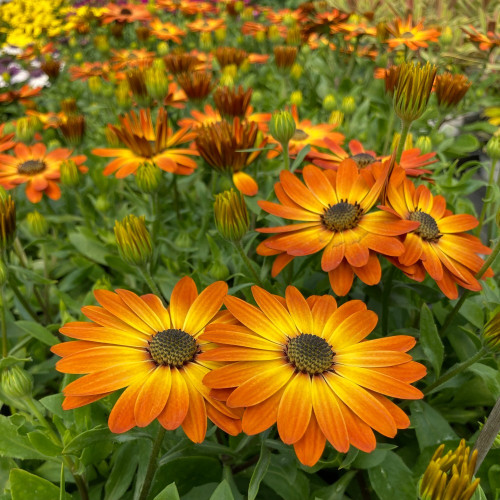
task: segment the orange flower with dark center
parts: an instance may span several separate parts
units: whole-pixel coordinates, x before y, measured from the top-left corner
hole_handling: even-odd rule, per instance
[[[111,71],[111,67],[109,62],[85,62],[80,66],[73,66],[69,68],[70,77],[71,81],[78,80],[85,81],[92,76],[99,76],[108,81]]]
[[[40,202],[44,193],[51,199],[56,200],[62,196],[57,182],[60,177],[60,168],[62,161],[71,160],[77,165],[80,172],[84,173],[89,170],[83,164],[86,160],[86,156],[82,155],[71,157],[72,151],[65,148],[59,148],[47,153],[45,144],[39,143],[29,146],[18,142],[14,149],[14,156],[0,154],[0,185],[7,189],[11,189],[20,184],[26,183],[26,196],[33,203]]]
[[[173,52],[163,57],[166,66],[170,73],[177,75],[181,73],[193,71],[200,63],[197,57],[194,55],[181,52]]]
[[[226,26],[224,19],[215,19],[201,18],[187,24],[187,28],[192,32],[206,32],[211,33],[216,30],[225,28]]]
[[[19,90],[10,90],[4,93],[0,93],[0,103],[7,103],[18,102],[22,104],[30,107],[34,107],[34,102],[29,98],[34,97],[39,95],[42,89],[42,87],[32,88],[27,85],[23,85]]]
[[[123,178],[135,172],[140,164],[147,162],[156,164],[161,169],[175,174],[190,175],[196,167],[196,162],[187,156],[197,155],[198,153],[192,149],[174,147],[193,140],[196,133],[190,132],[188,128],[183,128],[174,133],[168,124],[168,116],[164,108],[160,108],[156,121],[156,129],[153,125],[150,109],[140,111],[139,116],[133,111],[119,118],[121,126],[107,125],[127,148],[101,148],[93,149],[92,153],[98,156],[109,157],[118,157],[107,165],[103,172],[106,176],[116,172],[116,177]]]
[[[100,19],[103,24],[108,24],[115,21],[121,23],[131,23],[137,21],[146,21],[150,19],[151,15],[145,5],[139,4],[127,4],[117,5],[113,3],[110,3],[105,6],[105,11]]]
[[[112,50],[111,62],[115,71],[118,71],[127,68],[138,67],[142,69],[149,68],[152,64],[156,53],[148,51],[145,49],[140,49],[132,50],[122,49],[120,50]]]
[[[386,179],[389,162],[379,163],[370,170],[359,170],[355,162],[347,158],[340,164],[337,172],[330,170],[323,171],[310,164],[302,170],[306,186],[291,171],[280,172],[280,182],[275,184],[275,192],[282,205],[262,200],[257,203],[265,211],[276,216],[301,222],[297,224],[256,229],[264,233],[278,233],[263,242],[266,247],[295,257],[309,255],[322,251],[321,268],[328,273],[333,291],[338,295],[345,295],[350,291],[355,273],[365,284],[374,285],[380,281],[381,269],[377,253],[399,257],[404,251],[404,245],[395,237],[417,228],[420,223],[407,220],[399,220],[395,215],[381,211],[369,213],[379,197]]]
[[[456,106],[463,98],[471,86],[472,84],[464,75],[456,74],[446,73],[436,76],[434,84],[434,91],[435,91],[439,106],[446,108]]]
[[[387,31],[394,37],[386,39],[385,41],[392,50],[402,45],[406,45],[411,50],[417,50],[422,47],[428,47],[428,42],[438,42],[440,32],[435,29],[431,29],[425,30],[422,21],[414,25],[413,22],[411,14],[406,21],[397,18],[394,23],[386,25]]]
[[[230,173],[237,189],[247,196],[254,196],[258,191],[258,186],[255,180],[242,170],[254,161],[259,155],[260,151],[247,152],[241,151],[257,147],[261,148],[267,143],[266,138],[258,145],[256,144],[259,128],[255,122],[241,122],[237,116],[231,124],[225,120],[201,127],[197,130],[196,145],[200,154],[210,166],[222,173]]]
[[[491,51],[496,47],[500,46],[500,35],[496,33],[494,27],[494,25],[492,30],[488,30],[486,34],[481,33],[471,25],[467,28],[462,27],[462,30],[467,34],[470,41],[478,44],[480,50],[485,51]]]
[[[252,90],[251,88],[245,91],[241,85],[236,90],[226,86],[217,88],[213,95],[216,108],[223,116],[233,117],[237,116],[242,117],[246,115],[250,102],[252,94]]]
[[[404,253],[391,261],[411,278],[417,281],[423,281],[427,272],[436,282],[443,293],[450,299],[456,299],[458,295],[457,284],[469,290],[480,291],[482,286],[474,276],[485,262],[476,254],[490,254],[492,250],[482,244],[479,239],[465,232],[477,226],[478,222],[474,216],[465,214],[455,215],[446,209],[446,199],[442,196],[433,196],[427,186],[421,185],[416,188],[410,180],[406,179],[403,172],[395,170],[387,191],[387,207],[383,207],[387,212],[407,221],[418,221],[421,225],[404,236]],[[490,268],[483,277],[490,277],[494,275]]]
[[[218,47],[215,52],[215,56],[221,68],[233,64],[239,67],[248,57],[248,53],[244,50],[233,47]]]
[[[126,290],[118,290],[114,293],[106,290],[97,290],[93,293],[101,306],[85,306],[81,310],[92,322],[70,322],[61,328],[61,333],[77,340],[56,345],[50,350],[63,358],[55,366],[62,373],[87,374],[64,388],[63,409],[74,409],[101,399],[125,387],[109,415],[108,426],[113,433],[123,433],[136,426],[144,427],[157,419],[164,428],[172,430],[181,426],[189,439],[198,443],[204,440],[207,427],[207,417],[226,432],[234,436],[242,430],[238,414],[210,396],[209,391],[202,383],[203,376],[220,364],[198,359],[208,344],[199,337],[207,325],[214,321],[230,323],[234,321],[227,312],[219,312],[228,286],[220,281],[209,286],[199,294],[192,278],[186,277],[179,281],[173,290],[169,307],[165,309],[159,297],[151,294],[140,296]]]
[[[415,345],[415,339],[407,335],[365,340],[377,324],[378,316],[358,300],[349,301],[338,308],[334,298],[328,295],[305,298],[295,287],[287,286],[285,298],[273,295],[255,285],[252,289],[257,308],[235,297],[227,296],[224,302],[228,310],[243,325],[211,323],[200,337],[221,346],[200,355],[202,361],[221,361],[231,363],[207,374],[203,380],[214,396],[226,401],[228,408],[245,408],[242,419],[242,430],[251,436],[264,431],[276,423],[281,440],[287,444],[292,444],[301,463],[312,466],[320,459],[327,439],[338,452],[346,453],[351,445],[369,454],[376,446],[374,430],[388,437],[394,437],[399,429],[409,428],[410,421],[403,411],[387,398],[418,399],[423,397],[422,392],[409,384],[425,377],[426,369],[405,353]]]
[[[204,71],[188,71],[177,75],[177,81],[189,99],[199,100],[203,99],[209,95],[214,85],[212,78],[212,73]]]
[[[151,31],[152,35],[162,40],[167,41],[172,41],[175,43],[180,44],[182,43],[182,39],[187,33],[175,24],[169,22],[163,23],[156,17],[150,24]]]
[[[276,66],[281,69],[287,69],[292,67],[296,59],[298,51],[297,47],[285,46],[275,46],[273,50],[274,50],[274,54]]]
[[[306,34],[318,33],[327,35],[331,32],[331,28],[347,20],[349,16],[349,14],[341,12],[335,8],[326,12],[315,13],[314,17],[306,22],[303,29]]]

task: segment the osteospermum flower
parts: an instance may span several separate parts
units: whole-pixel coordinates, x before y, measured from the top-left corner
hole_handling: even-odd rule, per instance
[[[175,24],[170,22],[162,23],[159,19],[155,18],[150,24],[151,34],[160,39],[166,41],[172,41],[175,43],[180,44],[182,43],[182,39],[187,33]]]
[[[409,384],[425,376],[425,367],[413,361],[407,353],[415,344],[415,338],[407,336],[396,336],[365,341],[377,323],[377,315],[358,300],[349,301],[338,308],[334,298],[328,295],[305,298],[295,287],[287,286],[285,299],[271,294],[255,285],[252,289],[257,308],[235,297],[227,296],[224,302],[228,309],[243,326],[211,323],[200,337],[222,346],[199,355],[203,361],[223,361],[231,363],[206,375],[204,381],[214,396],[225,400],[230,408],[245,408],[242,419],[242,430],[250,436],[264,431],[276,422],[280,437],[285,444],[293,444],[299,460],[310,467],[320,459],[327,439],[339,452],[347,452],[350,444],[365,452],[372,452],[377,445],[373,429],[387,437],[394,437],[398,429],[408,428],[410,422],[405,413],[385,396],[408,399],[421,399],[422,392]]]
[[[387,25],[387,30],[392,36],[392,38],[388,38],[386,42],[392,50],[402,45],[406,45],[410,50],[417,50],[421,47],[428,47],[428,42],[437,42],[440,34],[439,30],[433,29],[424,29],[423,22],[413,23],[411,14],[406,20],[396,19],[394,23]]]
[[[418,222],[397,220],[395,215],[380,211],[369,213],[370,209],[374,206],[383,188],[390,162],[380,163],[376,177],[370,171],[364,170],[359,171],[354,161],[347,159],[340,164],[337,172],[331,170],[323,171],[312,165],[306,166],[303,171],[305,185],[292,173],[283,170],[280,174],[280,182],[275,184],[275,192],[282,205],[262,200],[257,203],[261,208],[272,215],[301,222],[297,224],[257,229],[261,233],[278,233],[264,241],[264,245],[273,250],[286,253],[294,257],[309,255],[322,251],[321,268],[328,273],[332,288],[337,295],[346,295],[351,288],[355,273],[365,284],[374,285],[380,281],[381,269],[377,253],[395,256],[401,255],[405,248],[396,237],[418,227]]]
[[[34,102],[29,98],[34,97],[39,95],[42,89],[42,87],[32,88],[28,85],[23,85],[20,89],[16,90],[10,90],[4,93],[0,93],[0,103],[7,103],[18,102],[24,105],[29,106],[33,106]]]
[[[33,203],[37,203],[41,200],[44,193],[51,199],[56,200],[60,198],[61,192],[57,182],[60,177],[60,167],[62,162],[70,159],[76,164],[80,172],[84,173],[89,170],[83,164],[87,158],[83,155],[71,157],[72,151],[65,148],[58,148],[48,153],[45,144],[39,143],[29,146],[19,143],[13,149],[14,156],[0,153],[0,185],[7,189],[11,189],[20,184],[26,183],[26,196]]]
[[[477,226],[479,221],[471,215],[465,214],[455,215],[446,209],[446,199],[441,195],[433,196],[428,188],[421,184],[417,189],[410,180],[404,178],[404,173],[395,169],[387,190],[387,207],[382,207],[388,212],[407,221],[416,221],[421,224],[404,236],[405,252],[396,259],[390,260],[408,276],[417,281],[423,281],[427,272],[436,282],[443,293],[450,299],[458,298],[457,284],[470,290],[481,291],[481,285],[474,276],[485,262],[476,254],[489,254],[492,250],[482,244],[479,239],[465,232]],[[490,277],[494,274],[490,268],[483,277]]]
[[[462,30],[467,34],[470,41],[478,44],[479,49],[483,51],[490,51],[496,47],[500,47],[500,35],[493,30],[489,30],[486,34],[480,32],[471,25],[468,28],[462,27]]]
[[[196,167],[196,162],[188,155],[197,155],[196,150],[185,148],[176,148],[177,145],[191,141],[195,137],[195,133],[183,128],[174,133],[168,124],[167,113],[164,108],[160,108],[154,129],[150,110],[140,110],[139,117],[133,110],[127,115],[120,117],[121,126],[107,125],[127,148],[98,148],[91,151],[97,156],[118,157],[107,165],[103,172],[105,176],[116,172],[116,177],[123,178],[135,172],[141,163],[152,162],[165,171],[177,174],[188,175],[192,173]]]
[[[194,281],[188,276],[179,281],[173,290],[169,307],[165,309],[159,297],[151,294],[140,296],[126,290],[118,290],[114,293],[106,290],[97,290],[93,293],[101,306],[85,306],[81,310],[92,322],[70,322],[61,328],[60,333],[77,340],[52,346],[52,351],[63,358],[55,366],[62,373],[87,374],[66,386],[63,391],[65,397],[63,408],[67,410],[84,406],[119,390],[125,388],[109,415],[108,426],[113,433],[124,433],[135,426],[144,427],[157,419],[164,428],[172,430],[182,426],[187,436],[194,442],[203,442],[207,426],[207,417],[228,433],[236,436],[240,430],[238,415],[223,404],[209,396],[209,391],[201,382],[204,376],[218,364],[198,359],[208,343],[199,338],[205,327],[213,321],[231,321],[227,313],[218,313],[228,289],[224,282],[216,282],[198,294]]]
[[[137,21],[146,21],[150,19],[151,15],[146,6],[141,4],[132,4],[132,3],[117,5],[114,3],[108,3],[105,7],[101,20],[102,24],[108,24],[115,21],[121,23],[131,23]]]

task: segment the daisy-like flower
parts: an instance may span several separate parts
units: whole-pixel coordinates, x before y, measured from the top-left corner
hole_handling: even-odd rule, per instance
[[[24,85],[18,90],[10,90],[4,93],[0,93],[0,103],[7,103],[18,102],[24,105],[29,106],[34,106],[35,103],[29,98],[34,97],[39,95],[42,89],[42,87],[32,88],[28,85]]]
[[[162,40],[167,41],[172,41],[175,43],[180,44],[182,43],[182,39],[186,34],[186,32],[174,24],[169,22],[163,23],[158,19],[156,17],[150,24],[151,34]]]
[[[166,66],[170,73],[176,75],[178,74],[195,70],[200,64],[198,57],[192,54],[181,52],[173,52],[163,57]]]
[[[207,32],[212,33],[219,29],[224,29],[226,26],[224,19],[213,19],[201,18],[187,24],[187,28],[192,32]]]
[[[315,125],[309,120],[300,120],[297,108],[294,104],[291,109],[291,113],[294,119],[296,126],[296,130],[295,134],[289,143],[289,154],[294,157],[302,149],[309,144],[312,147],[328,147],[327,139],[338,144],[342,144],[344,140],[344,135],[334,131],[336,124],[319,124]],[[268,158],[273,158],[280,155],[281,147],[276,140],[270,137],[269,141],[278,145],[278,147],[268,153]]]
[[[386,42],[392,50],[402,45],[406,45],[410,50],[417,50],[422,47],[428,47],[428,42],[438,42],[440,32],[435,29],[424,29],[423,22],[413,23],[411,14],[406,20],[396,19],[394,23],[387,25],[387,30],[392,36],[392,38],[388,38]]]
[[[212,73],[207,71],[188,71],[177,75],[177,81],[189,99],[198,100],[203,99],[209,95],[214,85],[214,81],[212,79]]]
[[[111,62],[115,71],[121,70],[125,68],[136,67],[143,69],[150,67],[152,64],[154,59],[155,53],[142,48],[142,49],[129,50],[125,49],[117,50],[112,50]]]
[[[333,292],[341,296],[346,295],[351,289],[355,273],[365,284],[374,285],[380,281],[381,269],[377,253],[399,257],[404,251],[404,246],[396,237],[418,227],[419,223],[407,220],[400,220],[393,214],[381,211],[368,213],[375,204],[383,188],[390,162],[385,162],[370,170],[359,170],[354,161],[347,159],[340,164],[337,172],[330,170],[323,171],[313,165],[306,166],[303,171],[305,186],[291,171],[280,172],[280,182],[275,184],[275,192],[281,204],[262,200],[257,203],[265,211],[276,216],[301,222],[297,224],[257,229],[264,233],[278,233],[263,242],[266,247],[295,257],[309,255],[322,251],[321,268],[328,273]]]
[[[227,312],[219,313],[228,285],[220,281],[209,286],[199,294],[192,278],[186,277],[179,281],[173,290],[169,307],[165,309],[159,297],[151,294],[139,296],[127,290],[118,290],[114,293],[106,290],[97,290],[93,293],[101,306],[85,306],[81,310],[92,322],[70,322],[61,328],[61,333],[77,340],[56,345],[51,351],[63,358],[55,366],[60,372],[86,375],[64,387],[63,409],[74,409],[96,401],[121,389],[126,388],[112,409],[107,423],[113,433],[123,433],[136,426],[145,427],[156,419],[169,431],[181,426],[189,439],[198,443],[204,440],[207,427],[207,418],[231,435],[239,434],[241,425],[237,414],[209,396],[209,390],[202,383],[203,377],[219,364],[198,359],[208,343],[198,337],[212,320],[220,322],[233,321]]]
[[[404,254],[390,260],[409,277],[417,281],[423,281],[427,272],[434,279],[441,290],[449,299],[456,299],[458,295],[457,284],[472,291],[481,291],[481,285],[474,276],[484,264],[483,259],[476,254],[490,254],[492,250],[483,245],[479,239],[465,232],[477,226],[479,221],[471,215],[465,214],[455,215],[446,208],[446,199],[440,195],[434,197],[426,186],[421,185],[416,188],[410,180],[405,178],[404,172],[399,169],[394,171],[387,189],[387,207],[382,207],[386,211],[406,221],[415,221],[421,224],[403,237],[405,249]],[[493,272],[490,268],[485,274],[484,278],[493,276]]]
[[[109,24],[115,21],[121,23],[131,23],[137,21],[146,21],[150,19],[151,15],[147,8],[147,6],[142,4],[124,4],[118,5],[114,3],[110,3],[105,6],[105,10],[101,17],[102,24]]]
[[[116,172],[116,178],[122,178],[134,173],[141,164],[147,162],[156,164],[161,169],[175,174],[190,175],[196,167],[196,162],[188,155],[197,155],[198,153],[192,149],[184,148],[176,148],[175,146],[191,141],[195,138],[195,133],[183,128],[174,133],[168,125],[168,116],[164,108],[160,108],[156,121],[156,128],[154,128],[150,110],[140,110],[139,117],[134,111],[120,117],[120,126],[107,125],[127,148],[99,148],[91,150],[94,155],[105,157],[118,157],[109,163],[103,171],[104,175],[109,175]]]
[[[385,396],[406,399],[421,399],[422,392],[409,384],[425,376],[425,367],[413,361],[408,352],[415,344],[415,339],[407,335],[365,340],[377,324],[378,316],[358,300],[349,301],[338,308],[334,298],[328,295],[305,298],[294,286],[287,287],[285,300],[254,285],[252,289],[257,308],[236,297],[227,296],[224,302],[227,308],[242,325],[210,324],[200,337],[221,346],[200,355],[201,360],[232,362],[205,375],[204,381],[214,396],[225,400],[229,408],[245,408],[242,419],[242,430],[249,435],[260,433],[276,423],[281,440],[287,444],[293,444],[300,462],[311,467],[320,459],[327,439],[337,451],[346,453],[351,445],[365,452],[372,452],[377,445],[373,429],[386,437],[394,437],[399,429],[406,429],[411,424],[406,414]]]
[[[56,200],[60,198],[61,194],[57,181],[59,180],[61,163],[66,160],[72,160],[77,165],[80,172],[84,173],[88,171],[87,167],[83,165],[87,158],[83,155],[71,157],[72,151],[65,148],[58,148],[48,153],[45,144],[39,143],[29,146],[18,142],[14,148],[14,156],[10,155],[0,154],[0,185],[7,189],[12,189],[20,184],[26,183],[26,196],[33,203],[40,202],[44,193],[51,199]]]
[[[233,47],[218,47],[215,52],[215,56],[221,68],[223,68],[229,65],[233,64],[239,67],[248,57],[248,53],[241,49]]]
[[[479,32],[479,31],[471,25],[467,28],[462,27],[462,29],[468,36],[470,41],[478,44],[480,50],[485,51],[490,51],[494,48],[500,46],[500,35],[493,30],[489,31],[485,34]]]
[[[80,66],[73,66],[69,68],[70,78],[72,81],[76,80],[80,80],[85,81],[89,78],[93,76],[99,76],[108,81],[110,74],[112,70],[109,62],[85,62]]]

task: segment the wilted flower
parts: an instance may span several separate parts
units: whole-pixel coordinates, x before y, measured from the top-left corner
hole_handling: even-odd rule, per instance
[[[463,98],[472,84],[464,75],[447,73],[443,73],[445,74],[436,76],[435,81],[435,91],[439,106],[446,108],[456,106]]]
[[[121,221],[115,221],[115,225],[114,229],[116,240],[121,257],[126,262],[132,265],[142,267],[150,260],[152,253],[152,246],[151,237],[145,225],[145,216],[138,217],[132,214],[127,216]]]
[[[214,208],[215,221],[217,229],[223,237],[230,241],[237,242],[249,231],[250,220],[244,198],[242,194],[238,193],[232,189],[216,195],[215,199]]]

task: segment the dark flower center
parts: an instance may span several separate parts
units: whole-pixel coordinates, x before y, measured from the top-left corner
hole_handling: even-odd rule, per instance
[[[362,208],[357,204],[352,204],[342,200],[340,202],[325,209],[324,213],[321,217],[324,226],[331,231],[341,231],[356,227],[362,215]]]
[[[420,222],[420,226],[413,231],[417,234],[424,240],[433,241],[439,239],[442,235],[440,234],[438,226],[434,218],[428,214],[419,210],[409,213],[409,220],[414,221]]]
[[[414,34],[410,32],[406,32],[401,35],[402,38],[409,39],[414,37]]]
[[[46,165],[43,161],[39,160],[28,160],[18,165],[18,173],[26,175],[36,175],[46,169]]]
[[[322,373],[328,370],[332,367],[335,354],[326,340],[314,334],[309,334],[303,333],[295,337],[290,339],[285,349],[285,354],[290,362],[298,371],[314,375]]]
[[[130,16],[132,13],[132,11],[126,8],[122,8],[120,12],[121,16],[122,15]]]
[[[296,141],[301,141],[307,139],[309,136],[306,132],[300,129],[296,129],[296,130],[291,140]]]
[[[367,153],[360,153],[349,157],[357,163],[358,168],[363,168],[368,166],[375,162],[376,160],[371,154]]]
[[[149,343],[149,351],[154,361],[159,365],[168,365],[172,367],[181,367],[186,363],[193,360],[198,351],[198,346],[194,337],[183,331],[178,329],[168,329],[157,333]]]

